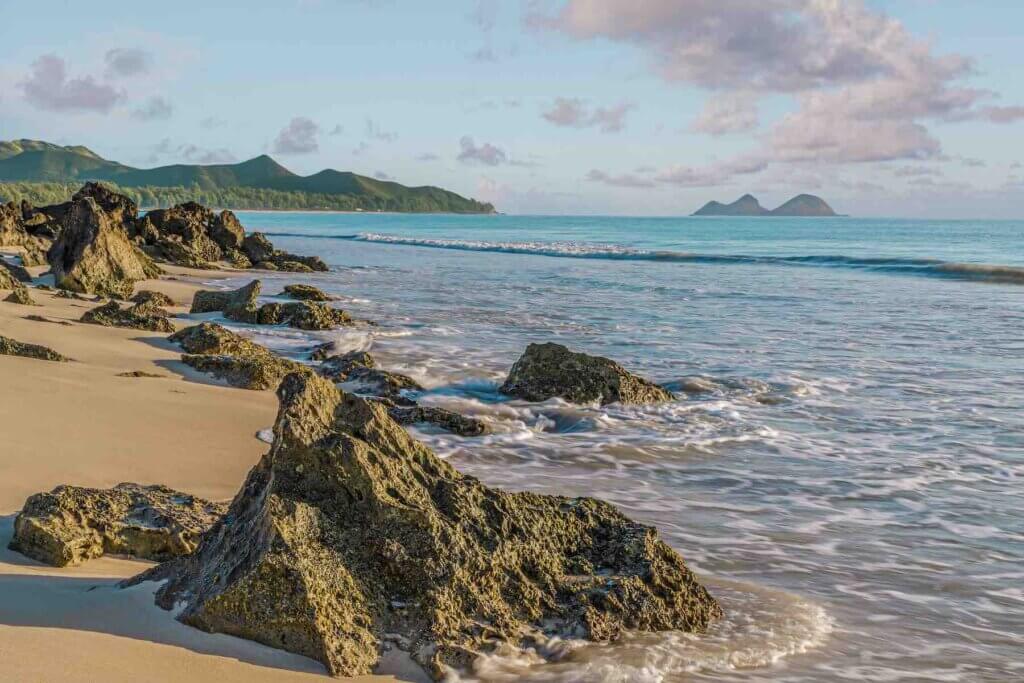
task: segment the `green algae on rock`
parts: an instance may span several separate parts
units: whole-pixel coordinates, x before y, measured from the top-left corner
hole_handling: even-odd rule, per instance
[[[123,483],[111,489],[97,489],[63,485],[48,492],[31,495],[15,520],[10,548],[36,560],[56,567],[73,566],[106,554],[128,555],[142,559],[162,561],[190,553],[196,548],[199,538],[226,510],[227,504],[210,502],[161,486],[143,486],[132,483]]]
[[[126,582],[161,581],[156,602],[165,609],[178,609],[177,619],[205,631],[230,634],[317,659],[336,677],[371,673],[388,643],[397,644],[438,680],[450,669],[466,669],[477,656],[507,643],[525,645],[558,635],[604,642],[617,639],[624,631],[702,630],[722,614],[719,605],[654,528],[631,521],[611,505],[598,500],[500,491],[458,472],[391,420],[384,406],[340,392],[326,380],[307,374],[288,375],[278,389],[280,403],[271,450],[251,471],[224,518],[203,535],[197,552],[162,564]]]
[[[667,390],[629,372],[610,359],[573,352],[564,346],[554,343],[530,344],[518,361],[514,364],[499,391],[530,401],[542,401],[555,397],[574,403],[589,403],[598,402],[602,405],[617,402],[627,404],[647,404],[673,400],[674,396]]]
[[[307,301],[299,301],[284,303],[270,303],[262,305],[256,313],[256,321],[260,324],[284,324],[294,328],[305,330],[327,330],[343,326],[348,326],[353,324],[351,317],[343,310],[333,308],[323,303]]]
[[[236,387],[253,390],[264,390],[276,388],[282,378],[291,373],[311,373],[312,371],[299,363],[282,357],[259,345],[217,324],[207,322],[178,331],[169,337],[170,341],[180,344],[187,353],[182,355],[182,361],[195,369],[215,376]]]
[[[0,336],[0,355],[6,355],[23,357],[55,362],[68,362],[72,359],[70,359],[45,346],[21,342],[4,336]]]
[[[257,322],[257,309],[256,302],[261,290],[261,280],[254,280],[242,287],[234,290],[200,290],[195,293],[190,313],[195,314],[222,311],[226,318],[239,322],[252,323]]]
[[[286,285],[283,289],[283,294],[294,299],[319,302],[326,302],[335,299],[315,286],[304,284],[292,284]]]
[[[151,302],[157,306],[161,307],[168,306],[174,306],[175,302],[167,295],[161,292],[149,290],[140,290],[134,294],[130,300],[135,303],[139,304]]]

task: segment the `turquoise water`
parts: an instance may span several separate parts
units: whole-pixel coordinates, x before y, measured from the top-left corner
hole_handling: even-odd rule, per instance
[[[335,292],[354,315],[380,322],[378,329],[309,334],[281,328],[248,329],[245,333],[303,360],[314,342],[334,338],[350,348],[369,348],[387,368],[413,375],[428,388],[420,400],[479,416],[492,424],[494,435],[470,440],[422,430],[418,435],[462,470],[508,488],[605,497],[657,528],[719,596],[728,616],[707,635],[653,634],[605,647],[556,642],[544,653],[503,652],[481,661],[468,677],[491,681],[737,681],[928,680],[1003,681],[1024,679],[1024,492],[1024,222],[906,221],[843,219],[670,219],[242,213],[247,229],[267,231],[283,249],[323,256],[331,273],[265,280],[264,292],[291,281],[308,281]],[[694,376],[710,381],[712,390],[652,408],[509,402],[495,389],[528,342],[549,340],[614,358],[640,374],[679,390]]]

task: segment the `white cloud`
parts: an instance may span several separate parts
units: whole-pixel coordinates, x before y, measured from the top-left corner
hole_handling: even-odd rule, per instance
[[[284,154],[307,154],[319,151],[318,137],[320,130],[318,125],[310,119],[305,117],[295,117],[279,133],[273,143],[272,148],[274,152]]]
[[[505,151],[489,143],[483,143],[478,147],[471,136],[463,136],[460,140],[461,150],[456,160],[466,163],[478,163],[490,166],[496,166],[508,162],[508,156]]]
[[[172,103],[162,96],[153,96],[132,112],[132,117],[145,121],[168,119],[172,116],[174,109]]]
[[[691,130],[717,136],[734,133],[747,132],[756,128],[759,122],[758,118],[757,99],[753,93],[741,92],[727,93],[708,99],[702,112],[692,123]]]
[[[621,103],[611,107],[598,107],[591,110],[585,102],[578,98],[556,97],[550,108],[542,113],[543,118],[556,126],[580,128],[595,127],[606,133],[614,133],[622,131],[625,126],[625,117],[634,105],[627,103]]]
[[[105,53],[106,73],[108,78],[129,77],[145,74],[152,68],[152,56],[147,52],[138,48],[117,48],[109,50]]]
[[[32,64],[30,76],[19,84],[26,100],[31,104],[41,109],[59,112],[91,112],[108,113],[124,99],[124,93],[111,85],[99,82],[93,76],[81,76],[69,79],[66,61],[52,53],[40,57]]]

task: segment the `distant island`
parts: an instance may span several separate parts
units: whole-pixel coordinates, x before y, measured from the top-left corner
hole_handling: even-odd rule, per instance
[[[165,207],[188,201],[229,209],[258,209],[474,213],[495,213],[495,207],[434,186],[410,187],[353,173],[326,169],[309,176],[295,174],[265,154],[240,163],[207,165],[178,164],[148,169],[140,169],[105,159],[84,146],[63,146],[36,140],[0,141],[0,201],[27,201],[34,206],[66,202],[84,181],[101,181],[146,207]]]
[[[692,215],[699,216],[793,216],[815,217],[838,216],[822,198],[813,195],[801,194],[794,197],[778,207],[772,210],[765,209],[753,195],[745,194],[733,203],[725,204],[715,201],[710,201]]]

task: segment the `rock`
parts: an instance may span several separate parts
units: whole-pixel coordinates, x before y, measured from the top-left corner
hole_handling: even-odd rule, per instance
[[[33,344],[20,342],[4,336],[0,336],[0,355],[6,355],[23,357],[56,362],[68,362],[72,359],[70,359],[46,347]]]
[[[142,290],[135,293],[131,300],[133,302],[139,304],[150,302],[159,307],[171,306],[175,305],[174,301],[167,295],[161,292],[149,290]]]
[[[490,430],[486,422],[439,407],[415,405],[416,406],[396,406],[388,407],[388,415],[400,425],[410,425],[418,423],[429,423],[461,436],[472,437],[488,434]]]
[[[673,400],[675,396],[661,387],[628,372],[611,359],[574,352],[561,345],[553,343],[531,344],[511,369],[507,378],[498,391],[530,401],[542,401],[556,397],[575,403],[587,403],[598,402],[602,405],[616,402],[628,404],[646,404]]]
[[[254,264],[270,260],[274,257],[275,250],[273,245],[264,233],[256,232],[244,237],[241,249],[245,256]]]
[[[28,235],[23,224],[23,218],[21,208],[12,202],[0,204],[0,246],[21,246]]]
[[[314,272],[311,267],[303,263],[292,260],[284,259],[275,259],[274,263],[279,271],[299,273],[309,273]]]
[[[244,229],[233,212],[224,210],[214,216],[209,225],[208,232],[210,237],[222,250],[226,254],[232,251],[240,249],[245,237]]]
[[[111,301],[103,305],[86,312],[81,318],[82,322],[111,327],[117,327],[168,333],[174,332],[175,328],[168,318],[168,313],[151,302],[138,304],[124,309],[115,301]]]
[[[291,373],[313,373],[310,369],[294,361],[278,356],[267,349],[219,325],[210,322],[202,324],[181,330],[168,338],[172,341],[180,344],[187,353],[182,356],[182,361],[199,371],[209,373],[237,387],[255,390],[275,389],[283,377]]]
[[[32,277],[24,267],[15,263],[0,258],[0,271],[7,271],[5,272],[0,272],[0,282],[10,282],[4,278],[8,275],[16,281],[22,283],[31,283]],[[0,287],[1,288],[8,289],[12,287]]]
[[[296,362],[272,354],[255,356],[209,355],[184,354],[181,361],[201,372],[207,373],[225,381],[231,386],[251,390],[266,390],[276,388],[284,377],[290,374],[300,372],[312,373],[307,368]]]
[[[318,288],[310,285],[302,284],[292,284],[284,287],[283,294],[295,299],[300,300],[319,302],[327,302],[335,299],[332,297]]]
[[[47,255],[58,287],[78,292],[100,294],[125,299],[130,296],[136,282],[148,278],[147,269],[139,253],[132,245],[123,229],[89,197],[84,197],[72,203],[59,237]]]
[[[714,382],[704,377],[695,376],[683,378],[680,382],[680,390],[688,394],[697,394],[714,392],[718,387]]]
[[[323,371],[322,375],[331,378],[335,381],[344,381],[351,372],[359,368],[372,369],[377,367],[375,359],[368,351],[351,351],[344,354],[330,356],[324,359],[324,363],[320,366]]]
[[[5,289],[14,290],[21,286],[24,286],[11,271],[3,267],[0,267],[0,289]]]
[[[276,264],[272,262],[268,261],[261,261],[254,263],[253,268],[271,271],[275,271],[279,270]]]
[[[116,374],[118,377],[133,378],[166,378],[166,375],[144,371],[128,371]]]
[[[21,254],[22,264],[27,267],[31,267],[44,266],[48,265],[47,252],[52,246],[53,239],[46,239],[38,237],[30,237],[23,246],[25,251]]]
[[[97,182],[88,182],[72,196],[72,203],[87,197],[92,198],[99,207],[110,216],[115,223],[123,226],[133,224],[137,217],[138,211],[136,203],[128,197],[117,193]]]
[[[224,253],[220,244],[213,237],[212,232],[229,244],[229,227],[211,210],[195,202],[187,202],[170,208],[150,211],[136,223],[135,235],[146,244],[158,246],[162,250],[164,258],[170,262],[188,267],[209,267],[209,263],[220,261]]]
[[[55,297],[60,298],[91,302],[101,301],[104,298],[100,296],[90,298],[68,290],[61,289],[56,291]]]
[[[191,313],[195,314],[200,313],[223,311],[226,318],[240,322],[253,323],[257,322],[257,309],[256,302],[261,290],[261,280],[253,280],[248,284],[236,290],[201,290],[195,293],[192,304]]]
[[[182,329],[169,337],[169,341],[180,344],[187,353],[194,354],[228,355],[239,356],[272,355],[269,350],[215,323],[204,322],[198,325]]]
[[[408,376],[376,368],[376,362],[368,352],[353,351],[342,355],[329,357],[317,368],[318,374],[334,382],[345,384],[347,389],[358,393],[387,399],[392,405],[414,406],[416,402],[406,397],[405,392],[416,392],[423,391],[424,387]]]
[[[213,503],[161,486],[143,486],[124,482],[111,489],[96,489],[62,485],[49,492],[32,495],[14,521],[14,535],[9,548],[43,563],[58,567],[73,566],[106,554],[129,555],[141,559],[163,561],[194,552],[201,534],[223,515],[227,507],[225,503]]]
[[[253,267],[252,262],[240,251],[235,250],[226,255],[227,260],[233,268],[240,269],[249,269]]]
[[[271,260],[276,264],[279,270],[295,272],[327,272],[329,269],[325,262],[319,257],[315,256],[301,256],[281,251],[277,251]]]
[[[437,680],[446,675],[448,667],[465,670],[477,656],[507,644],[535,645],[554,635],[604,642],[617,639],[626,631],[701,631],[722,614],[719,605],[654,528],[633,522],[608,503],[593,499],[504,492],[458,472],[393,422],[384,407],[338,391],[329,382],[310,375],[289,375],[278,389],[280,404],[271,451],[253,468],[223,519],[204,534],[195,553],[166,562],[122,584],[158,581],[157,605],[176,610],[178,620],[205,631],[242,637],[322,661],[334,676],[370,674],[387,642],[398,642]]]
[[[265,304],[258,309],[255,320],[260,324],[285,324],[294,328],[306,330],[327,330],[342,326],[352,325],[353,321],[346,312],[317,302],[300,301],[285,303],[273,303]]]
[[[3,300],[5,302],[31,306],[36,306],[40,305],[32,299],[27,287],[19,283],[19,286],[13,289],[9,295]]]

